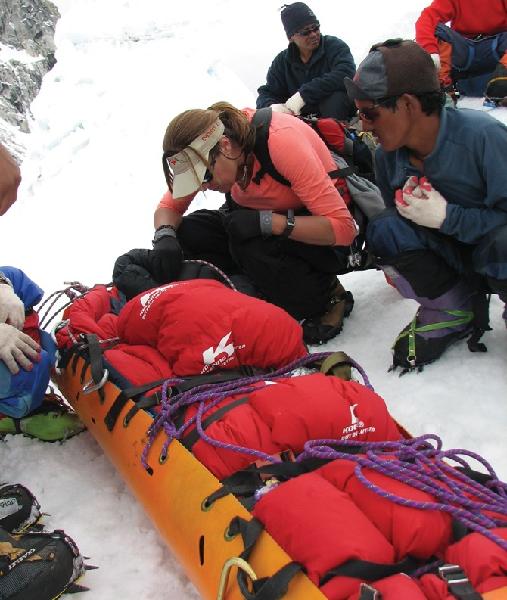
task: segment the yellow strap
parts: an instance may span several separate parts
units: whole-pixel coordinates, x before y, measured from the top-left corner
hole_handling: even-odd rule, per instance
[[[253,582],[257,580],[257,576],[247,561],[239,557],[230,557],[224,564],[220,578],[217,596],[217,600],[223,600],[228,581],[229,576],[231,569],[235,566],[244,571],[250,578]]]

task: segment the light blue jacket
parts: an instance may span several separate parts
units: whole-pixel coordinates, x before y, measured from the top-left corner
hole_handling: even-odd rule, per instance
[[[47,332],[40,331],[41,350],[39,360],[33,363],[33,367],[29,372],[22,369],[15,375],[11,374],[4,363],[0,360],[0,413],[15,418],[21,418],[38,408],[43,401],[50,377],[50,372],[55,360],[55,353],[56,349],[53,340]],[[25,310],[29,310],[39,303],[43,295],[43,290],[19,269],[12,267],[5,267],[1,266],[0,271],[8,277],[12,284],[15,292],[23,302]]]

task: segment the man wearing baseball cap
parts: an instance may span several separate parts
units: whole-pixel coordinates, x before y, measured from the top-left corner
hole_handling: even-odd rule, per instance
[[[345,76],[353,76],[355,72],[355,64],[348,45],[337,37],[320,34],[320,22],[309,6],[302,2],[296,2],[282,7],[281,14],[282,23],[290,45],[275,57],[268,71],[265,84],[258,88],[257,108],[272,106],[273,110],[296,115],[304,115],[313,114],[347,120],[353,114],[353,106],[348,99],[343,81]]]
[[[408,369],[419,369],[438,358],[451,343],[470,335],[469,346],[473,351],[486,349],[478,340],[488,326],[488,309],[485,294],[498,294],[503,302],[507,302],[507,127],[483,112],[445,107],[445,97],[440,88],[436,69],[430,55],[413,41],[396,39],[374,45],[353,78],[344,80],[349,96],[355,103],[364,129],[377,137],[380,144],[375,157],[376,177],[388,210],[370,222],[367,234],[370,248],[376,256],[378,263],[404,297],[414,299],[421,305],[416,315],[395,340],[393,365]],[[507,308],[503,315],[507,324]]]

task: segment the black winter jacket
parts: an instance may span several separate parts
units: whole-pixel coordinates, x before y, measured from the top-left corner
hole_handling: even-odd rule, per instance
[[[273,61],[268,71],[265,84],[258,88],[257,108],[261,108],[272,104],[283,103],[298,90],[306,104],[315,105],[328,96],[337,91],[345,91],[343,80],[345,76],[353,77],[355,73],[355,64],[348,45],[341,40],[333,36],[322,36],[320,45],[313,53],[308,63],[304,64],[300,59],[299,50],[295,44],[291,42],[288,47],[277,55]]]

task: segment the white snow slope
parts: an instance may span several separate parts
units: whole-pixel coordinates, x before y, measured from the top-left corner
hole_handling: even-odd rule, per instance
[[[23,181],[17,204],[0,221],[2,263],[20,266],[48,292],[61,288],[64,280],[79,280],[88,285],[110,281],[114,258],[133,247],[150,247],[153,211],[165,187],[160,161],[163,132],[170,119],[185,108],[204,107],[222,98],[240,107],[254,105],[256,88],[262,83],[273,56],[287,44],[279,17],[280,0],[267,0],[254,4],[239,0],[168,2],[160,0],[56,0],[62,17],[57,27],[57,64],[45,79],[33,106],[34,120],[28,142],[29,153],[22,167]],[[391,360],[390,347],[400,329],[412,318],[416,305],[387,285],[381,272],[349,274],[341,281],[354,293],[356,305],[340,336],[318,350],[344,350],[363,366],[377,392],[384,397],[393,415],[415,435],[432,432],[442,436],[446,448],[469,448],[489,459],[503,479],[507,479],[506,427],[507,423],[507,331],[501,317],[502,306],[496,296],[491,301],[492,330],[483,337],[488,347],[487,354],[471,354],[463,343],[451,348],[442,359],[419,374],[402,376],[386,372]],[[64,528],[100,569],[87,573],[82,583],[92,590],[75,598],[102,600],[195,599],[199,597],[139,505],[89,433],[85,433],[62,444],[47,444],[17,436],[8,436],[0,446],[1,481],[20,481],[32,489],[49,515],[45,519],[46,528]],[[349,44],[357,62],[363,59],[372,44],[390,37],[413,37],[415,20],[428,0],[348,3],[314,0],[310,2],[321,23],[323,32],[339,36]],[[221,198],[209,194],[200,198],[201,205],[217,206]],[[507,123],[507,109],[496,109],[495,115]],[[467,103],[480,109],[479,100]]]

